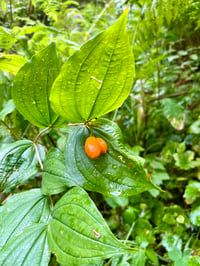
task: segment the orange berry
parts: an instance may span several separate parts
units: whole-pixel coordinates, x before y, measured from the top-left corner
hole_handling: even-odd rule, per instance
[[[98,158],[100,156],[101,152],[101,147],[96,138],[91,136],[86,139],[85,146],[84,145],[85,152],[89,158],[94,159]]]
[[[99,144],[101,148],[101,154],[106,154],[108,149],[107,144],[103,139],[99,137],[100,138],[96,138],[96,139]]]

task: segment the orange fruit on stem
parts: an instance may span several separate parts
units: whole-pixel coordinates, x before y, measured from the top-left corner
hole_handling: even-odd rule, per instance
[[[97,138],[96,139],[99,144],[101,148],[101,154],[106,154],[108,149],[107,144],[102,138],[99,137]]]
[[[85,146],[84,145],[85,152],[89,158],[94,159],[98,158],[100,156],[101,152],[101,147],[96,138],[92,136],[91,136],[86,139]]]

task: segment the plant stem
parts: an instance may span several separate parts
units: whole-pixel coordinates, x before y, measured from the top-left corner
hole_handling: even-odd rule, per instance
[[[125,242],[124,240],[124,244],[125,246],[131,234],[136,222],[134,221],[131,226],[126,237]]]
[[[47,132],[50,128],[51,127],[48,127],[44,129],[39,132],[36,136],[33,141],[33,143],[37,143],[38,139],[43,133]]]
[[[114,113],[112,120],[113,121],[115,121],[117,116],[118,110],[118,108],[117,108]]]
[[[93,29],[97,23],[103,15],[105,12],[111,5],[114,1],[115,0],[110,0],[108,4],[106,4],[102,11],[100,13],[97,17],[87,33],[87,35],[88,37],[91,33]]]
[[[149,100],[148,101],[148,102],[152,102],[158,100],[168,98],[178,97],[179,96],[184,95],[190,93],[187,91],[181,91],[173,94],[165,95],[161,95],[157,97],[153,98]]]
[[[139,18],[135,29],[135,31],[133,37],[131,47],[132,47],[132,51],[135,43],[136,36],[138,29],[139,24],[141,21],[141,16],[144,11],[144,8],[145,0],[143,2],[143,3],[140,15],[140,20]]]
[[[38,148],[36,143],[33,142],[33,143],[35,150],[38,161],[40,165],[41,170],[43,171],[43,166],[40,156]]]
[[[10,0],[10,21],[11,19],[10,27],[12,25],[13,21],[12,7],[12,0]]]
[[[48,127],[44,129],[39,132],[36,136],[33,141],[33,144],[35,149],[36,155],[38,159],[40,166],[41,170],[43,170],[43,166],[41,158],[39,152],[37,145],[38,138],[44,133],[48,131],[50,128],[51,127]]]

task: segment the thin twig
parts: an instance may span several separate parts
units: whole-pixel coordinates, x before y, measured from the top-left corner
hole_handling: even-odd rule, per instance
[[[140,19],[138,19],[138,20],[135,31],[133,37],[131,46],[133,51],[134,44],[135,44],[136,35],[138,30],[139,24],[141,21],[141,16],[143,12],[144,8],[145,0],[143,2],[143,3],[140,15]]]
[[[37,143],[38,139],[43,133],[47,132],[50,128],[51,127],[48,127],[44,129],[39,132],[36,136],[33,141],[33,143]]]
[[[178,92],[173,94],[165,95],[161,95],[157,97],[151,99],[147,101],[148,103],[151,102],[156,101],[161,99],[170,98],[176,97],[190,93],[187,91],[180,91],[182,92]]]
[[[41,170],[43,171],[43,166],[42,162],[38,148],[37,143],[38,139],[43,133],[47,132],[50,128],[51,127],[48,127],[44,129],[39,132],[36,136],[33,141],[33,143],[35,150],[38,161],[40,165]]]
[[[112,120],[113,121],[117,120],[116,119],[119,108],[117,108],[114,113]]]
[[[36,143],[33,142],[34,147],[35,149],[36,155],[40,165],[41,170],[43,171],[43,166],[40,156],[38,148]]]
[[[13,129],[8,126],[10,125],[7,125],[3,120],[1,121],[0,121],[8,130],[10,134],[14,136],[16,140],[17,140],[21,139],[18,137]]]
[[[10,0],[10,19],[11,21],[10,26],[11,26],[13,22],[13,18],[12,7],[12,0]]]
[[[70,123],[66,126],[84,126],[86,124],[84,123]]]
[[[128,233],[124,242],[124,244],[125,246],[131,234],[136,222],[134,221],[131,226],[131,227],[128,232]]]

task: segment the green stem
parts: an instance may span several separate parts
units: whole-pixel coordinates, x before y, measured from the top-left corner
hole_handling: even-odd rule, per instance
[[[47,132],[50,128],[51,127],[48,127],[44,129],[39,132],[36,136],[33,141],[33,143],[37,143],[38,139],[43,133]]]
[[[12,7],[12,0],[10,0],[10,21],[11,19],[10,27],[12,25],[13,21]]]
[[[132,46],[131,44],[132,47],[132,51],[134,46],[134,45],[136,37],[136,36],[138,29],[139,24],[141,21],[141,16],[143,12],[144,8],[145,0],[143,2],[143,3],[140,15],[140,18],[137,23],[135,31],[133,37],[132,42]]]
[[[105,12],[111,5],[114,1],[115,0],[109,0],[111,1],[107,4],[106,4],[104,8],[97,17],[87,33],[87,35],[88,37],[91,33],[93,29],[97,23],[103,15]]]
[[[118,108],[117,108],[114,113],[112,120],[113,121],[115,121],[117,116],[118,110]]]
[[[136,221],[134,221],[131,226],[131,227],[128,232],[128,233],[124,242],[124,244],[125,246],[130,236],[135,225]]]
[[[41,158],[39,152],[37,145],[37,144],[33,142],[33,146],[34,146],[37,158],[40,165],[41,170],[43,171],[43,166]]]
[[[35,150],[38,161],[40,165],[41,170],[43,171],[43,166],[41,158],[39,152],[37,145],[37,142],[39,137],[50,129],[50,127],[48,127],[44,129],[39,132],[36,136],[33,141],[33,143]]]

